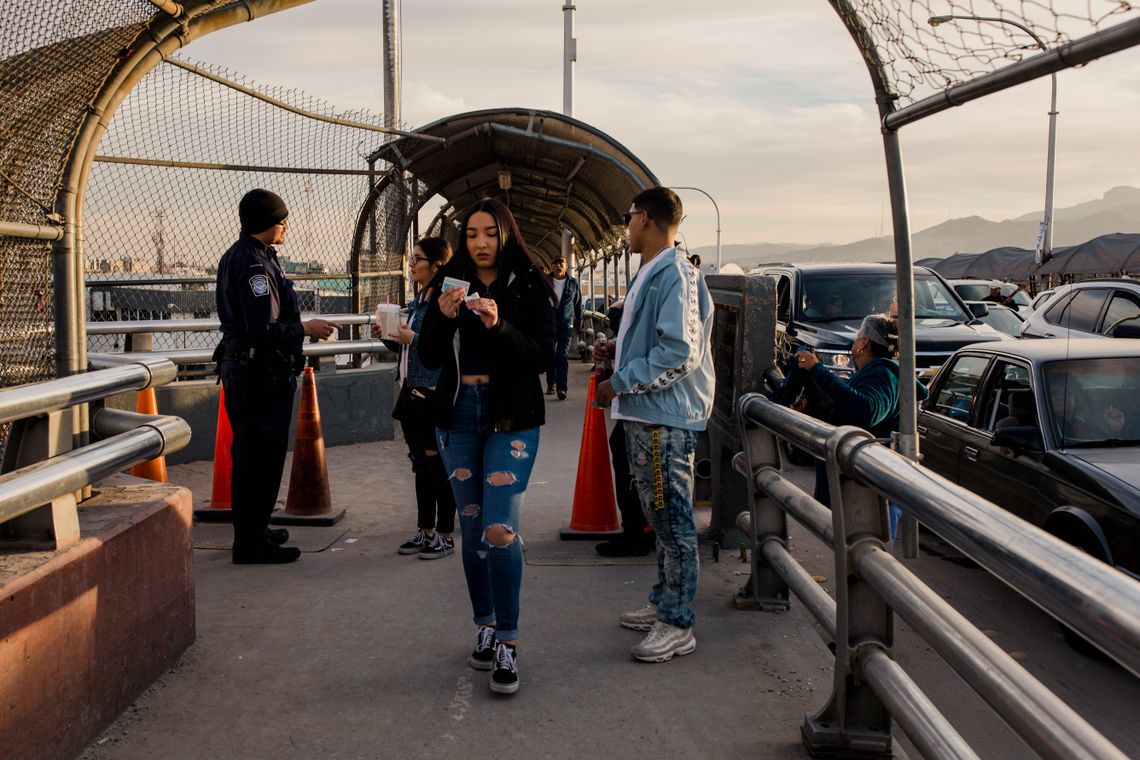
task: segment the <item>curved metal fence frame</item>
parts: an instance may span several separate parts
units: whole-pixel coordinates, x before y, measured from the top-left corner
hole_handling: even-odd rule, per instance
[[[1083,65],[1097,58],[1140,44],[1140,19],[1125,21],[1113,27],[1064,44],[976,78],[950,86],[942,92],[902,107],[877,44],[852,0],[828,0],[858,47],[870,76],[881,123],[895,246],[901,376],[912,377],[915,371],[914,295],[913,262],[906,183],[899,130],[906,125],[953,107],[1065,69]],[[900,387],[900,424],[898,450],[911,461],[918,459],[917,408],[916,388],[905,382]],[[905,557],[916,557],[918,550],[918,531],[915,519],[908,515],[903,518],[901,536]]]

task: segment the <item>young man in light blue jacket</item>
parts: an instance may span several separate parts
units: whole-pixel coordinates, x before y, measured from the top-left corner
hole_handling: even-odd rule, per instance
[[[693,518],[694,457],[698,432],[704,430],[711,412],[714,382],[711,352],[712,302],[701,274],[673,244],[683,214],[680,199],[668,188],[655,187],[638,194],[625,215],[631,252],[642,254],[642,263],[626,297],[626,312],[616,342],[595,349],[614,356],[614,375],[597,386],[597,403],[611,405],[611,416],[625,426],[627,456],[645,513],[657,536],[658,578],[643,608],[620,615],[620,625],[649,634],[630,651],[634,659],[658,663],[696,650],[691,604],[696,592],[699,566],[697,533]]]

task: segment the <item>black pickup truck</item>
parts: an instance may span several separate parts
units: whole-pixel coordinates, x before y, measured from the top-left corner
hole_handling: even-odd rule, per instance
[[[790,369],[790,357],[800,346],[813,349],[827,367],[840,377],[848,377],[855,371],[849,351],[864,316],[874,313],[886,313],[895,297],[896,275],[894,264],[772,264],[759,266],[749,273],[774,277],[777,294],[777,362],[785,373]],[[921,377],[930,376],[957,349],[967,344],[1003,340],[1007,337],[980,322],[961,298],[938,274],[925,267],[914,267],[915,305],[916,370]]]

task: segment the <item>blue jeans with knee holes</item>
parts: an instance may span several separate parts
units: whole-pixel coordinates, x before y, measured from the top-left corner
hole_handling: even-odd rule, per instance
[[[624,421],[626,446],[630,467],[647,520],[656,532],[658,578],[647,599],[657,606],[657,620],[681,628],[690,628],[696,620],[690,607],[696,593],[699,571],[698,538],[693,516],[694,460],[698,434],[693,430],[628,421]]]
[[[539,444],[539,428],[508,432],[497,432],[492,429],[489,385],[481,384],[460,385],[454,408],[451,430],[436,429],[439,449],[448,474],[460,521],[461,556],[475,623],[479,625],[496,624],[499,640],[517,640],[523,561],[520,536],[503,548],[487,542],[486,529],[498,524],[517,535],[522,505]]]

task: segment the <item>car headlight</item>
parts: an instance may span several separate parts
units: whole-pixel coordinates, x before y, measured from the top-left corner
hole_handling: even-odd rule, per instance
[[[850,354],[846,352],[827,351],[823,350],[816,350],[817,354],[824,365],[832,369],[845,370],[850,370],[852,366],[852,362]]]

